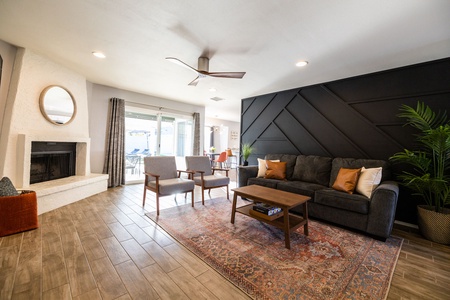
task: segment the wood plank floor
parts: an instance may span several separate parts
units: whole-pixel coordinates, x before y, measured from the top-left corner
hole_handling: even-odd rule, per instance
[[[141,207],[143,184],[136,184],[112,189],[39,216],[40,227],[35,230],[0,238],[0,299],[234,299],[250,299],[247,295],[234,286],[182,246],[144,215],[147,211],[155,211],[153,194],[149,192],[145,208]],[[388,299],[450,299],[450,247],[432,243],[424,239],[417,233],[404,228],[395,228],[393,234],[405,239],[393,278]],[[191,202],[179,194],[175,202],[173,197],[164,197],[161,201],[162,209]],[[225,196],[225,190],[217,189],[211,191],[211,197]],[[196,190],[196,205],[201,205],[200,190]]]

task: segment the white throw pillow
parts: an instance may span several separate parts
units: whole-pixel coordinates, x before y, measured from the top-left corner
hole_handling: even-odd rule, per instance
[[[370,198],[373,190],[380,184],[382,175],[382,167],[374,168],[366,168],[362,167],[359,179],[358,180],[356,188],[356,192]]]
[[[267,167],[266,160],[258,158],[257,157],[258,163],[258,173],[257,177],[264,177],[267,170]],[[280,162],[280,160],[270,160],[273,162]]]

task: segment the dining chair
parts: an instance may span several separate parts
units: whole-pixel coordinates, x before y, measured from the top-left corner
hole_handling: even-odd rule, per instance
[[[230,179],[228,176],[229,169],[223,168],[217,168],[211,167],[210,161],[207,156],[186,156],[185,159],[186,163],[187,171],[193,172],[193,178],[196,185],[201,187],[202,191],[202,203],[204,206],[204,191],[208,190],[209,196],[211,189],[215,188],[226,187],[227,193],[227,199],[229,199],[229,187]],[[215,173],[215,171],[226,171],[226,176],[219,174]]]
[[[145,205],[146,195],[147,189],[155,193],[156,195],[156,207],[157,215],[159,215],[159,198],[162,196],[175,195],[179,193],[185,193],[185,197],[188,192],[191,192],[192,203],[192,207],[194,207],[194,196],[195,182],[190,178],[193,173],[176,169],[176,161],[174,156],[149,156],[144,158],[144,169],[145,179],[144,183],[143,206]],[[188,174],[189,178],[182,178],[180,174],[184,172]]]
[[[228,148],[226,149],[227,157],[227,167],[232,168],[233,168],[233,163],[236,168],[237,166],[237,159],[236,154],[235,156],[230,148]]]
[[[224,150],[224,152],[221,152],[218,158],[214,160],[214,165],[219,165],[221,169],[222,168],[223,168],[225,164],[225,168],[227,168],[227,154]]]

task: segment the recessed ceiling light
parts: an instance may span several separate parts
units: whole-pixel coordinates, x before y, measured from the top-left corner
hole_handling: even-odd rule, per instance
[[[212,99],[210,100],[217,101],[221,101],[226,99],[218,97],[214,97],[209,99]]]
[[[95,51],[91,53],[93,54],[93,55],[98,58],[103,58],[107,57],[101,52]]]
[[[297,68],[298,67],[302,67],[307,65],[309,63],[306,61],[300,61],[296,63]]]
[[[211,92],[215,92],[218,90],[216,88],[212,87],[208,90]]]

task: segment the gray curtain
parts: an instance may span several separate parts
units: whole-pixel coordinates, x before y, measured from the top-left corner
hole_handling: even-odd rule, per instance
[[[115,98],[110,98],[109,118],[109,122],[107,130],[106,149],[105,159],[103,171],[104,174],[109,174],[108,187],[113,187],[125,184],[125,160],[124,162],[125,150],[125,102],[123,99]]]
[[[193,114],[194,126],[194,140],[193,151],[193,155],[200,155],[200,115],[199,113],[195,113]]]

